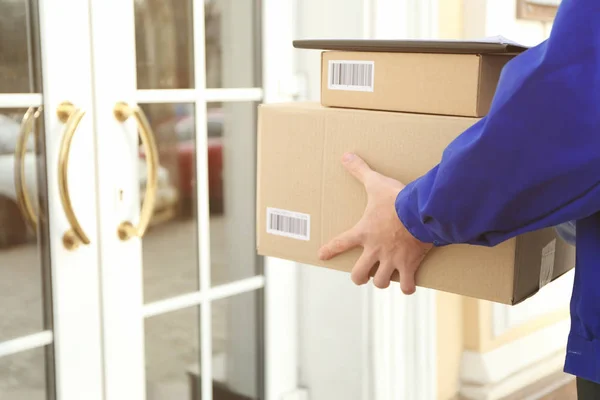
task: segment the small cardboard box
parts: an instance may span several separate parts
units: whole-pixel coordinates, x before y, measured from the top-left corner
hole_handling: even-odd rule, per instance
[[[351,227],[361,218],[366,202],[364,188],[340,165],[343,152],[352,151],[363,157],[372,168],[386,175],[407,183],[424,174],[441,160],[442,152],[451,141],[478,120],[470,118],[330,108],[309,102],[259,106],[257,216],[257,247],[259,255],[275,257],[349,272],[363,249],[353,250],[327,262],[320,261],[316,255],[320,246],[335,236]],[[416,285],[506,304],[516,304],[537,292],[539,288],[574,267],[574,250],[555,236],[554,229],[546,229],[509,240],[493,248],[464,245],[453,245],[434,249],[427,257],[417,275]]]
[[[322,53],[321,103],[325,106],[474,117],[482,117],[488,113],[502,69],[523,47],[505,43],[499,38],[496,42],[424,41],[373,41],[369,40],[347,41],[296,41],[294,46],[302,48],[321,48],[330,50]]]

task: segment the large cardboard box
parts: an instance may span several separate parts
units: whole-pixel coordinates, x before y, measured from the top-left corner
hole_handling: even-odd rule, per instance
[[[327,262],[320,261],[316,255],[320,246],[338,234],[353,226],[361,218],[366,202],[364,188],[340,165],[343,152],[356,152],[375,170],[407,183],[422,175],[439,162],[445,147],[478,119],[470,118],[329,108],[314,103],[290,103],[274,105],[262,105],[259,109],[257,216],[257,248],[259,254],[350,272],[362,249],[354,250]],[[417,275],[417,285],[477,298],[508,304],[516,304],[537,292],[540,287],[568,271],[574,266],[574,250],[556,237],[553,228],[519,236],[493,248],[464,245],[455,245],[434,249],[427,257]]]
[[[323,48],[329,50],[322,53],[321,103],[326,106],[462,116],[481,117],[488,113],[503,68],[516,54],[526,48],[517,45],[507,44],[499,39],[495,42],[415,41],[382,41],[364,40],[352,41],[336,40],[296,41],[294,46],[302,48]]]

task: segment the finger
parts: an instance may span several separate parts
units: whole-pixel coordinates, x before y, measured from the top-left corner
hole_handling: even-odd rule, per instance
[[[347,251],[360,245],[360,234],[357,228],[352,228],[333,239],[325,245],[321,247],[318,253],[319,260],[329,260],[334,257],[342,253]]]
[[[366,284],[369,280],[371,270],[373,266],[377,261],[376,255],[365,250],[360,257],[353,268],[351,274],[351,278],[353,282],[357,285],[362,285]]]
[[[385,289],[389,287],[392,274],[395,270],[394,268],[394,264],[390,262],[381,262],[375,274],[373,282],[376,287],[381,289]]]
[[[346,153],[343,157],[342,162],[346,169],[356,178],[362,183],[364,184],[367,176],[374,171],[366,164],[366,162],[359,157],[354,154],[350,153]]]
[[[411,295],[415,293],[416,289],[415,276],[417,268],[403,262],[399,269],[400,277],[400,284],[402,292],[407,295]]]

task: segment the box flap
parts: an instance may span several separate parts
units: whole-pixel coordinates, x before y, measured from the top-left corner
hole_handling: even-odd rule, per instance
[[[460,40],[382,40],[360,39],[317,39],[295,40],[293,44],[295,48],[304,49],[350,51],[373,52],[402,52],[435,53],[468,54],[512,54],[521,53],[529,48],[500,36],[481,39],[464,41]]]

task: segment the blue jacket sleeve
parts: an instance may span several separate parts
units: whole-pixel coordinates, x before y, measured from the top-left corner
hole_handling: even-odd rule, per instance
[[[600,211],[600,0],[563,0],[548,40],[516,57],[504,67],[489,113],[451,143],[444,152],[441,163],[401,191],[396,200],[397,214],[409,231],[420,240],[438,245],[461,243],[492,246],[519,234],[583,218]]]
[[[562,240],[571,245],[576,246],[576,222],[571,221],[560,224],[554,228],[556,232]]]

